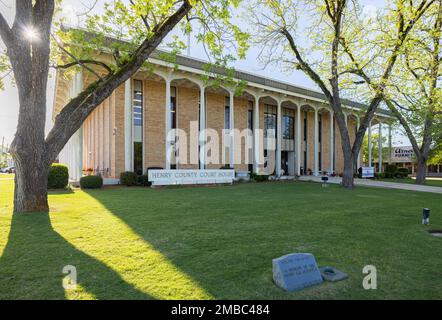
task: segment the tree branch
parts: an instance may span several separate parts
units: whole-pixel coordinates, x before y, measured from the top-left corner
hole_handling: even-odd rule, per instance
[[[3,15],[0,12],[0,35],[7,48],[8,48],[12,45],[14,37],[12,31]]]

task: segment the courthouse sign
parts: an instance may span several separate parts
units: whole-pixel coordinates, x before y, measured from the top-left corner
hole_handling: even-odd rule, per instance
[[[392,162],[395,163],[401,163],[399,162],[406,163],[410,163],[414,161],[414,152],[412,147],[410,146],[405,146],[401,147],[397,147],[393,148],[392,153]]]
[[[218,184],[233,183],[235,176],[235,171],[232,169],[227,169],[225,170],[149,170],[148,177],[153,186],[166,185],[195,184]]]

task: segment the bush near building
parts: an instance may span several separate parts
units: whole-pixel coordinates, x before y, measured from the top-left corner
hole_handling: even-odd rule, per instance
[[[103,181],[102,177],[98,176],[90,175],[92,176],[85,176],[80,179],[80,185],[81,189],[98,189],[102,187],[103,185]]]
[[[52,165],[49,170],[48,179],[48,189],[63,189],[67,187],[69,182],[69,175],[68,168],[66,165],[60,164],[52,164]]]
[[[132,172],[122,172],[120,175],[120,182],[122,185],[129,186],[136,186],[138,182],[138,177],[136,173]]]

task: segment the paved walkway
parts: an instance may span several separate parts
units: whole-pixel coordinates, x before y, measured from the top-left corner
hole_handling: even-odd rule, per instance
[[[437,193],[442,194],[442,187],[428,186],[411,184],[390,182],[379,181],[362,179],[355,179],[355,185],[373,187],[393,189],[408,190],[413,191],[424,192]],[[322,182],[321,177],[309,176],[301,176],[298,180],[303,181]],[[328,182],[335,184],[340,184],[342,179],[338,177],[330,177]]]

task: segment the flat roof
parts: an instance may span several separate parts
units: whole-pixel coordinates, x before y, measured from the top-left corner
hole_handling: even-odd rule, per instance
[[[294,94],[306,96],[328,102],[324,93],[317,91],[277,80],[264,77],[244,71],[233,68],[234,70],[234,78],[236,79],[254,83],[294,93]],[[188,56],[177,54],[175,63],[180,66],[196,69],[202,71],[206,70],[205,66],[210,63],[210,62]],[[364,111],[369,107],[365,104],[342,98],[341,101],[343,105]],[[160,49],[155,49],[150,58],[165,61],[161,56],[170,52]],[[221,75],[226,75],[226,71],[223,67],[216,67],[211,68],[211,72]],[[106,37],[105,41],[110,43],[114,42],[118,42],[126,44],[130,44],[128,42],[110,37]],[[391,116],[391,111],[377,107],[376,113]],[[80,30],[93,37],[94,35],[89,31],[79,28],[63,27],[67,32],[69,29]]]

